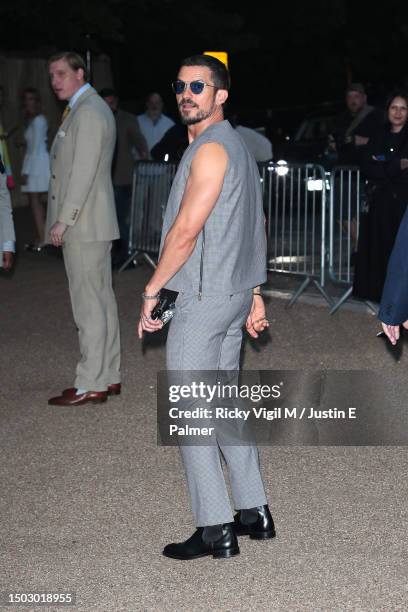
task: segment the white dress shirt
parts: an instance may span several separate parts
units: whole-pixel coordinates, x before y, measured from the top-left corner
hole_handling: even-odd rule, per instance
[[[74,105],[80,96],[92,86],[88,83],[85,83],[81,88],[77,90],[73,96],[69,99],[69,107],[72,109]]]
[[[146,112],[137,116],[140,129],[147,142],[148,149],[150,154],[151,149],[159,142],[167,131],[174,125],[174,121],[165,115],[163,113],[158,120],[154,122]]]

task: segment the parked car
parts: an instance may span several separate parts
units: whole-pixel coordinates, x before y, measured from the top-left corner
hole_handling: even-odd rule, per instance
[[[336,156],[331,153],[328,147],[328,141],[329,135],[333,133],[338,115],[341,110],[340,104],[336,113],[334,109],[329,109],[325,112],[312,113],[302,120],[298,128],[295,132],[293,136],[287,135],[278,143],[276,142],[274,160],[283,159],[289,163],[303,164],[308,163],[320,164],[328,170],[336,163]]]

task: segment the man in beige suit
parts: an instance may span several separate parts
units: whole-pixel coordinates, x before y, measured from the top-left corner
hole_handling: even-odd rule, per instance
[[[49,400],[48,404],[67,406],[104,402],[108,395],[120,394],[120,344],[117,306],[112,287],[110,250],[112,241],[119,237],[111,176],[111,167],[116,135],[114,118],[109,108],[87,81],[87,70],[82,58],[75,53],[65,52],[50,57],[49,70],[52,87],[58,99],[68,101],[61,124],[50,151],[51,169],[46,230],[53,245],[62,248],[68,280],[74,319],[78,329],[81,358],[77,366],[75,385]]]

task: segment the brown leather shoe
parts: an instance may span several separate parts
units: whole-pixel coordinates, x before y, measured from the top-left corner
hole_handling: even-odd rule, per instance
[[[88,391],[84,393],[79,395],[70,393],[64,395],[64,391],[61,396],[54,397],[48,400],[48,405],[69,406],[75,406],[82,405],[88,403],[101,403],[106,402],[107,398],[107,392],[105,391],[100,392],[92,391]],[[71,391],[70,389],[65,391]]]
[[[112,384],[108,385],[108,387],[107,392],[108,396],[116,395],[120,395],[121,393],[121,383],[114,383],[116,384]]]
[[[121,393],[121,383],[116,383],[108,385],[107,391],[107,395],[109,396],[116,395],[120,395]],[[66,388],[62,393],[62,395],[67,396],[75,396],[76,394],[77,389],[75,388]]]

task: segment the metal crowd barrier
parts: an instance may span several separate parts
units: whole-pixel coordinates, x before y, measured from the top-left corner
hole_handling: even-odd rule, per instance
[[[310,284],[314,284],[335,313],[352,293],[353,266],[352,257],[357,245],[363,188],[358,167],[334,167],[329,177],[322,166],[309,164],[296,166],[270,163],[259,164],[260,178],[262,185],[268,248],[268,271],[294,276],[300,278],[300,284],[287,305],[292,306]],[[133,183],[128,246],[129,257],[120,270],[124,269],[133,260],[140,256],[144,257],[152,267],[156,268],[159,251],[163,216],[177,166],[169,163],[140,161],[135,164]],[[334,303],[325,288],[326,280],[345,288],[345,293]]]
[[[312,282],[331,305],[332,301],[324,289],[325,275],[326,178],[324,168],[316,165],[294,166],[283,166],[276,164],[259,164],[267,226],[268,248],[268,271],[278,272],[294,275],[302,279],[301,284],[289,302],[290,307]],[[128,248],[129,257],[120,270],[126,268],[128,264],[139,256],[142,256],[155,268],[159,251],[162,220],[172,181],[177,169],[176,165],[159,162],[141,162],[136,162],[134,170]]]
[[[174,164],[150,161],[140,161],[135,164],[133,175],[132,195],[129,225],[128,248],[128,257],[119,270],[119,273],[126,268],[130,262],[136,260],[137,256],[142,256],[152,267],[156,268],[160,245],[160,239],[164,212],[173,180],[178,167]]]
[[[259,164],[264,197],[264,206],[266,217],[268,245],[268,271],[293,275],[301,279],[301,284],[290,299],[288,306],[292,306],[311,283],[315,285],[330,306],[333,302],[324,289],[325,281],[326,246],[326,176],[324,168],[318,165],[307,164],[302,166],[273,164]]]
[[[353,283],[355,258],[357,251],[361,214],[364,213],[365,193],[365,184],[361,177],[359,168],[354,166],[338,166],[332,169],[330,180],[330,212],[329,235],[329,257],[328,274],[331,282],[345,288],[343,295],[336,301],[331,309],[329,314],[334,314],[351,295],[353,290]],[[371,302],[365,301],[375,314],[377,310]]]
[[[343,167],[339,166],[332,169],[330,180],[330,213],[329,236],[329,261],[328,272],[331,282],[346,288],[345,292],[335,303],[329,313],[334,314],[352,293],[353,271],[354,265],[352,259],[357,250],[360,216],[360,199],[362,187],[359,167]]]

